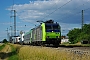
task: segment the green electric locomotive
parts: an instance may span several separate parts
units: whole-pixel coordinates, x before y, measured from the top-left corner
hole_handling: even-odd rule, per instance
[[[58,46],[61,42],[61,29],[60,25],[56,22],[55,24],[54,21],[50,20],[42,23],[38,26],[32,29],[27,33],[25,34],[24,39],[24,43],[28,43],[34,45],[42,45],[46,44],[50,45],[51,44],[55,46]]]

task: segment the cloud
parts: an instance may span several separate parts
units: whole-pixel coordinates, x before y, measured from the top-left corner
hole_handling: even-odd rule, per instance
[[[55,21],[60,23],[61,27],[62,25],[64,30],[64,28],[71,29],[73,26],[73,28],[76,27],[80,27],[82,16],[82,12],[80,11],[84,10],[84,19],[85,21],[83,22],[87,23],[88,21],[90,22],[89,18],[90,20],[89,14],[90,16],[90,10],[89,12],[90,8],[89,10],[90,0],[81,0],[83,1],[79,0],[45,0],[43,1],[39,0],[37,1],[28,1],[31,3],[25,4],[17,4],[19,5],[15,4],[13,7],[17,12],[17,17],[18,15],[19,19],[25,22],[35,23],[35,25],[37,20],[41,20],[45,21],[51,19],[55,20]],[[7,10],[11,10],[12,8],[12,6],[11,5],[8,9],[7,7]],[[71,27],[68,27],[69,26]]]
[[[35,19],[39,19],[37,18],[41,19],[45,17],[46,16],[47,16],[56,9],[58,8],[58,6],[64,5],[62,4],[68,1],[63,2],[65,1],[60,2],[62,1],[55,0],[57,1],[38,1],[30,2],[30,4],[26,4],[20,5],[22,4],[16,5],[14,5],[14,9],[16,10],[18,15],[20,19],[25,19],[33,17],[31,18]],[[11,7],[7,10],[11,10],[12,6]],[[60,13],[61,13],[61,12],[60,11]],[[48,16],[48,18],[49,18],[49,17]]]
[[[9,25],[14,24],[10,22],[6,22],[4,23],[0,23],[2,25]]]

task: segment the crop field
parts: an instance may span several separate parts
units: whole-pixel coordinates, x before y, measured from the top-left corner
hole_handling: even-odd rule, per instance
[[[65,48],[65,49],[61,47],[57,48],[48,47],[34,46],[25,45],[11,44],[6,44],[5,47],[6,48],[3,48],[0,52],[0,56],[1,54],[2,56],[1,52],[5,53],[2,55],[5,56],[7,57],[3,57],[3,60],[89,60],[90,58],[90,52],[88,49],[89,52],[86,52],[84,51],[85,52],[75,51],[75,49],[78,50],[76,48],[74,49],[70,49],[69,51],[69,48]]]

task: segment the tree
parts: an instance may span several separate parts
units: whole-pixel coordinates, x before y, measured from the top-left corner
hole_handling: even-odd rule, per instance
[[[90,24],[84,24],[82,31],[83,32],[86,34],[90,34],[89,30],[90,32]]]
[[[82,31],[80,35],[80,39],[83,40],[90,40],[90,31],[89,33],[90,29],[90,24],[84,24],[83,29],[82,27]]]
[[[72,43],[82,42],[80,41],[85,40],[86,40],[90,41],[90,31],[89,33],[90,29],[90,24],[83,24],[85,25],[81,28],[83,29],[75,28],[69,31],[70,32],[66,35],[69,37],[69,41]]]
[[[3,43],[7,43],[8,42],[5,38],[3,41]]]
[[[72,31],[71,29],[67,35],[69,37],[69,41],[74,44],[75,43],[79,42],[77,41],[79,40],[76,40],[79,35],[81,31],[82,30],[78,28],[74,28]]]

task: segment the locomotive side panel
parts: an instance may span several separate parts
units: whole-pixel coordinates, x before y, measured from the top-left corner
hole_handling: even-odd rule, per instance
[[[23,43],[26,44],[30,44],[30,37],[31,33],[30,35],[31,31],[27,32],[24,36],[24,40]]]
[[[38,41],[42,41],[42,27],[40,26],[39,25],[36,29],[36,40]]]
[[[36,39],[36,32],[35,28],[33,28],[32,33],[32,41],[33,43]]]

